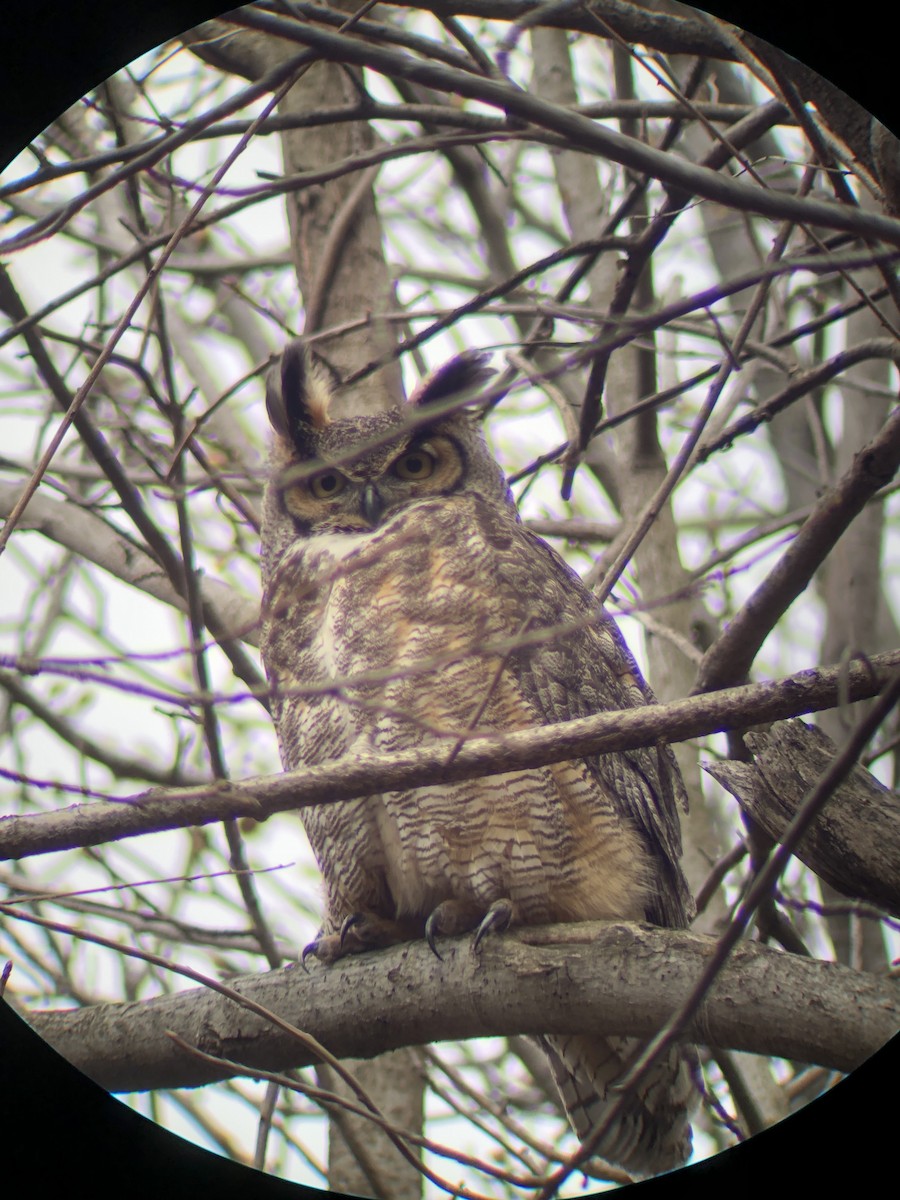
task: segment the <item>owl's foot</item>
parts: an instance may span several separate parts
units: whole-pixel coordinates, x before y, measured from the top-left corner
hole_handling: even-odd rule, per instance
[[[472,949],[477,949],[483,937],[491,930],[501,932],[508,928],[513,918],[514,908],[512,900],[500,899],[492,903],[486,914],[481,906],[471,902],[455,899],[448,899],[439,904],[430,915],[425,924],[425,935],[428,945],[436,956],[443,961],[435,943],[436,935],[452,936],[477,929]]]
[[[320,935],[303,949],[301,957],[303,964],[311,955],[326,963],[330,964],[347,955],[383,948],[409,939],[410,932],[398,922],[366,912],[352,913],[345,918],[338,933]]]

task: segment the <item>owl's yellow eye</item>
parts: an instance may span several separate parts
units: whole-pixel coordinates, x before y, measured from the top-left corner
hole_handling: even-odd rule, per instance
[[[337,495],[343,491],[346,485],[346,478],[335,470],[314,477],[310,482],[309,487],[314,497],[321,500],[327,500]]]
[[[393,471],[400,479],[408,481],[419,481],[427,478],[433,473],[435,466],[435,457],[424,449],[420,448],[402,455],[394,464]]]

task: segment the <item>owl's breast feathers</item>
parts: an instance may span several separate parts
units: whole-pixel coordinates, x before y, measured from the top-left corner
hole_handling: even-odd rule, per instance
[[[362,752],[388,753],[442,741],[449,755],[460,739],[480,732],[528,728],[653,700],[617,630],[573,573],[547,545],[527,532],[512,513],[468,493],[410,503],[371,533],[314,537],[291,545],[274,572],[264,598],[264,654],[271,681],[283,758],[288,768]],[[303,818],[334,903],[347,908],[332,921],[358,908],[424,920],[439,902],[453,897],[486,906],[502,896],[513,900],[520,923],[626,917],[677,926],[686,923],[689,897],[678,863],[680,844],[676,806],[682,783],[667,746],[595,758],[303,810]]]

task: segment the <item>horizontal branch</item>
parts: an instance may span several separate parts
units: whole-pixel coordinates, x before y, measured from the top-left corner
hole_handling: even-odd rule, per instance
[[[116,801],[76,805],[59,811],[0,818],[0,860],[94,845],[148,833],[250,816],[260,821],[273,813],[395,790],[425,786],[437,779],[443,782],[486,776],[592,755],[621,751],[662,742],[676,742],[813,712],[876,696],[900,665],[900,649],[865,661],[798,673],[773,683],[747,685],[626,711],[605,712],[577,720],[467,740],[457,752],[457,735],[421,749],[388,755],[359,755],[276,775],[244,780],[238,784],[211,781],[208,787],[154,789]]]
[[[716,938],[638,924],[600,922],[580,925],[537,927],[487,939],[475,953],[471,937],[441,940],[442,962],[420,941],[345,959],[327,967],[315,961],[307,973],[297,966],[231,981],[230,988],[310,1035],[339,1058],[373,1056],[404,1046],[475,1037],[541,1033],[652,1036],[688,994],[716,945]],[[900,987],[898,981],[746,942],[737,947],[685,1032],[686,1039],[711,1046],[784,1057],[848,1072],[878,1050],[900,1027]],[[184,1054],[166,1034],[171,1031],[202,1051],[240,1063],[248,1069],[281,1070],[315,1062],[308,1047],[227,996],[202,987],[141,1002],[32,1013],[27,1018],[38,1033],[75,1066],[113,1092],[199,1086],[233,1074]]]

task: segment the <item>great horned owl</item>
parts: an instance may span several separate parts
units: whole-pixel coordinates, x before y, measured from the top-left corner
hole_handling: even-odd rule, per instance
[[[392,752],[442,742],[450,754],[462,738],[486,731],[521,729],[654,702],[617,627],[556,552],[523,527],[500,467],[491,455],[475,418],[447,401],[472,395],[489,374],[482,355],[464,353],[441,368],[403,405],[374,416],[335,418],[330,373],[296,341],[284,353],[279,377],[270,378],[266,403],[275,433],[262,539],[264,593],[262,654],[272,689],[273,709],[284,767],[291,769],[361,752]],[[691,900],[681,868],[677,804],[685,792],[672,752],[660,746],[302,809],[302,818],[324,880],[325,924],[307,952],[325,960],[426,935],[433,949],[438,936],[532,924],[624,917],[676,928],[687,924]],[[681,1053],[674,1049],[632,1095],[595,1152],[635,1173],[650,1174],[682,1164],[690,1152],[690,1074]],[[635,1044],[626,1038],[546,1035],[540,1038],[575,1132],[583,1140],[597,1125]]]

